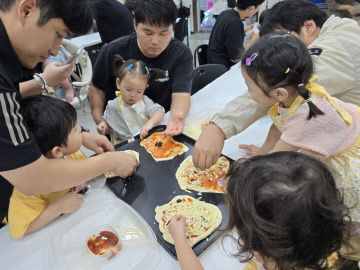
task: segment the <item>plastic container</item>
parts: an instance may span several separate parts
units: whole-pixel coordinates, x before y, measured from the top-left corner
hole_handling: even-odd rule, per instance
[[[108,261],[115,257],[121,250],[121,245],[119,236],[115,230],[109,225],[103,225],[98,227],[91,231],[84,241],[87,246],[90,253],[98,259]]]
[[[56,269],[72,270],[113,269],[121,270],[140,269],[139,265],[145,265],[147,269],[155,269],[159,260],[157,242],[156,237],[148,225],[138,213],[126,204],[119,202],[119,203],[107,205],[96,210],[92,209],[87,209],[82,214],[71,220],[62,227],[52,240],[52,249],[54,265]],[[112,258],[109,261],[106,256],[97,256],[90,252],[87,246],[87,241],[92,234],[97,233],[102,229],[113,231],[120,238],[121,250]]]

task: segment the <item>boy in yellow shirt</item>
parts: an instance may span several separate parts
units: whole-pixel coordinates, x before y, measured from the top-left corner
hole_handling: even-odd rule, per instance
[[[34,135],[43,155],[50,159],[55,158],[72,158],[77,159],[86,157],[80,150],[82,143],[81,127],[76,124],[76,110],[68,103],[58,99],[47,96],[38,95],[25,98],[22,106],[24,119],[29,129]],[[84,186],[78,186],[73,188],[36,196],[27,196],[23,194],[18,190],[14,188],[10,201],[8,214],[9,232],[12,237],[19,238],[38,230],[59,216],[64,213],[73,213],[84,199],[84,195],[78,193]]]

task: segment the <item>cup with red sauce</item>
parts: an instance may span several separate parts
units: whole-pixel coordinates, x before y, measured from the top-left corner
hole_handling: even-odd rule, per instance
[[[114,256],[120,252],[121,248],[120,240],[119,236],[113,227],[109,225],[103,225],[96,228],[91,232],[89,234],[86,240],[86,244],[88,249],[90,253],[97,257],[105,259],[107,261],[111,260]]]

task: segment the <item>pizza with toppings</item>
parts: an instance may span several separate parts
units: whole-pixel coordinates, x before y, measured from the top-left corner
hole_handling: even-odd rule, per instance
[[[226,185],[226,181],[225,177],[228,171],[230,163],[225,157],[221,156],[216,163],[208,169],[201,171],[195,168],[193,164],[192,156],[190,156],[182,162],[179,167],[176,173],[176,177],[178,181],[179,185],[182,190],[193,190],[203,192],[223,193]]]
[[[179,155],[180,155],[189,150],[185,145],[181,143],[176,141],[170,136],[166,136],[161,132],[155,132],[148,137],[144,139],[139,144],[144,147],[148,153],[150,153],[155,160],[156,161],[161,161],[170,160]]]
[[[185,195],[175,197],[168,203],[161,206],[157,206],[155,209],[155,218],[159,225],[159,229],[163,235],[164,240],[174,245],[174,241],[168,230],[167,226],[172,217],[178,214],[185,216],[186,222],[186,237],[190,246],[193,246],[197,243],[210,235],[216,228],[220,226],[222,219],[222,215],[218,207],[212,204],[201,201]]]

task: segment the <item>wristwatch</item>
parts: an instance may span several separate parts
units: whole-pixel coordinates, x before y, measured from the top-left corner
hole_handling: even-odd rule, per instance
[[[83,126],[79,126],[81,127],[81,133],[85,132],[89,132],[91,131],[87,128]]]

